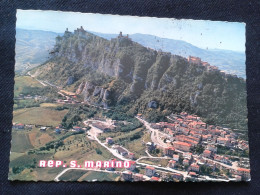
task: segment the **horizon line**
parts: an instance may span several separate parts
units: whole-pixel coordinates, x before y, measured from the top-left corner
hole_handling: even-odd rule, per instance
[[[186,41],[178,39],[176,39],[166,38],[150,34],[136,33],[132,33],[134,34],[128,34],[131,35],[139,34],[143,35],[147,35],[160,38],[161,39],[165,39],[179,41],[187,43],[191,45],[200,49],[207,50],[213,50],[226,51],[230,51],[239,53],[243,53],[245,56],[245,49],[244,51],[240,50],[221,49],[217,48],[203,48]],[[65,34],[63,33],[67,30],[65,28],[64,32],[59,32],[47,30],[34,29],[30,29],[26,28],[16,27],[16,29],[26,30],[31,31],[37,31],[50,32],[58,34]],[[106,33],[91,31],[84,29],[86,31],[95,34],[93,33],[98,33],[106,35],[118,35],[115,33]],[[73,32],[75,30],[71,31],[69,29],[69,32]]]

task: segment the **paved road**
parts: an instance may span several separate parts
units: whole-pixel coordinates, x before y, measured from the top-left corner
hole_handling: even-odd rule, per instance
[[[163,134],[157,130],[152,128],[148,122],[140,118],[141,117],[136,117],[139,121],[143,123],[147,129],[151,132],[151,138],[152,142],[156,143],[157,145],[158,146],[162,148],[166,148],[167,146],[167,144],[162,141],[159,137],[159,133]]]
[[[149,150],[145,150],[145,153],[150,157],[154,157],[151,155],[150,154],[148,151]]]
[[[181,171],[177,171],[177,170],[171,168],[167,168],[161,167],[154,165],[143,163],[138,162],[138,160],[141,160],[143,158],[165,159],[167,159],[167,157],[148,157],[142,156],[144,157],[141,157],[135,161],[136,163],[137,164],[143,166],[148,166],[153,167],[157,169],[164,170],[170,172],[179,173],[183,175],[185,179],[185,177],[187,177],[188,172]],[[96,137],[94,137],[97,142],[102,146],[108,150],[110,152],[116,157],[120,159],[126,161],[127,161],[131,160],[124,157],[119,154],[118,154],[116,150],[110,148],[103,143],[95,136]]]

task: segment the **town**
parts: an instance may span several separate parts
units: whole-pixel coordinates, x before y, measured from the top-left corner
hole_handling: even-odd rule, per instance
[[[250,180],[249,159],[245,156],[234,156],[233,154],[219,153],[218,150],[233,151],[248,151],[248,142],[239,138],[239,134],[228,128],[223,128],[219,126],[208,125],[201,120],[200,117],[183,112],[179,114],[172,114],[167,117],[168,122],[148,123],[140,113],[136,117],[145,127],[151,137],[151,141],[143,144],[145,145],[147,156],[142,156],[138,158],[135,155],[135,151],[130,151],[113,141],[113,137],[107,137],[103,143],[99,138],[107,133],[112,132],[117,125],[118,121],[113,120],[106,118],[101,118],[95,117],[84,121],[84,127],[74,126],[70,131],[78,132],[82,131],[86,133],[86,139],[96,140],[100,145],[108,150],[116,159],[110,159],[111,162],[117,159],[131,162],[131,166],[125,170],[120,170],[121,179],[125,181],[163,181],[171,179],[175,181],[201,181],[205,180],[220,181],[233,181]],[[148,159],[156,160],[160,159],[169,161],[165,167],[160,164],[150,164],[141,160]],[[12,127],[17,130],[30,129],[33,125],[16,124],[15,122]],[[53,129],[58,135],[63,131],[67,131],[61,125]],[[157,148],[162,153],[160,157],[152,155]],[[40,131],[44,132],[49,127],[38,126]],[[104,171],[115,171],[114,168],[108,168]],[[143,175],[138,170],[143,169]],[[55,178],[58,180],[60,176]]]

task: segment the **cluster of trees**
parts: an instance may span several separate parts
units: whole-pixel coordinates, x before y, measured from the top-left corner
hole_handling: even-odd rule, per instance
[[[71,107],[70,106],[69,111],[64,117],[61,124],[67,129],[69,129],[76,125],[77,125],[82,122],[83,119],[86,119],[94,117],[98,112],[97,113],[97,108],[88,106],[86,105],[82,105],[78,107]]]
[[[217,153],[223,155],[228,155],[242,157],[247,157],[248,159],[249,155],[249,151],[247,150],[243,150],[236,148],[234,148],[230,149],[229,147],[218,145],[217,148]]]
[[[17,109],[27,108],[36,107],[40,107],[40,103],[42,102],[38,102],[34,100],[28,99],[30,100],[14,100],[14,104],[17,106],[14,106],[15,111]]]
[[[21,173],[24,169],[28,168],[28,169],[32,168],[32,169],[36,168],[36,165],[35,164],[31,164],[31,165],[20,166],[16,166],[12,167],[12,170],[13,174],[17,174]]]
[[[200,168],[200,173],[204,175],[211,175],[209,174],[213,173],[213,169],[210,167],[205,165],[201,165]]]
[[[57,91],[55,88],[50,86],[40,87],[24,86],[21,91],[21,94],[26,95],[24,96],[29,95],[33,96],[37,95],[42,96],[47,96],[53,98],[57,97],[56,93]]]
[[[134,121],[133,123],[129,123],[125,125],[126,124],[121,123],[120,122],[118,126],[115,127],[117,128],[113,129],[117,132],[128,132],[136,129],[142,126],[142,125],[143,124],[138,121]]]
[[[121,138],[119,138],[116,142],[120,145],[125,145],[125,143],[129,143],[131,141],[135,141],[133,140],[140,139],[143,135],[143,131],[139,131],[141,132],[134,133],[133,135],[127,137]]]
[[[25,95],[32,95],[30,96],[39,95],[43,95],[45,90],[46,90],[46,89],[39,87],[24,86],[22,89],[21,93]]]
[[[70,132],[66,134],[57,140],[51,141],[45,144],[45,146],[43,146],[37,149],[31,150],[28,151],[28,155],[29,154],[37,153],[37,151],[43,151],[47,150],[48,151],[52,149],[58,149],[60,147],[64,146],[64,140],[69,137],[73,135],[81,134],[85,132],[84,131],[81,131],[77,132]]]
[[[100,155],[102,154],[102,152],[99,148],[95,148],[96,153]]]
[[[39,150],[42,151],[46,150],[49,151],[51,149],[56,149],[64,145],[63,140],[57,140],[59,141],[54,141],[47,143],[44,147],[40,147]]]
[[[69,109],[69,107],[65,106],[59,106],[55,107],[55,110],[61,111],[67,109]]]
[[[198,144],[198,145],[192,148],[191,147],[191,152],[194,153],[198,154],[198,155],[202,153],[204,153],[202,152],[206,149],[200,144]]]
[[[12,169],[13,174],[17,174],[21,173],[24,169],[32,169],[36,168],[36,164],[37,164],[35,157],[32,162],[30,164],[19,166],[13,166]]]

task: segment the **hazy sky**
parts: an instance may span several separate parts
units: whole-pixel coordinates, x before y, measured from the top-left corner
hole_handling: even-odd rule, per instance
[[[97,32],[118,34],[121,30],[125,34],[131,34],[138,33],[154,35],[160,37],[186,41],[194,45],[204,49],[223,49],[245,52],[245,24],[236,22],[224,22],[200,20],[187,20],[185,19],[181,20],[165,18],[138,17],[132,16],[127,16],[109,15],[85,13],[73,12],[49,11],[31,10],[17,10],[17,28],[20,28],[34,30],[42,30],[63,33],[67,27],[73,32],[73,30],[82,26],[86,30]]]

